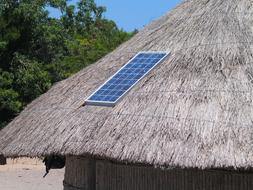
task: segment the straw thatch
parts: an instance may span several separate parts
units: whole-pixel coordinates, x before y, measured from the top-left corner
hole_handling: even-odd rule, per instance
[[[253,90],[253,2],[249,0],[187,0],[163,17],[145,28],[129,41],[96,63],[84,69],[75,75],[55,85],[45,94],[34,101],[1,132],[0,149],[7,156],[38,156],[51,154],[74,155],[91,155],[127,163],[140,163],[153,165],[161,167],[166,166],[208,168],[247,168],[253,166],[253,114],[252,110],[253,102],[252,94]],[[91,93],[139,51],[170,51],[172,55],[155,69],[146,77],[118,104],[114,108],[106,107],[82,106],[86,97]]]

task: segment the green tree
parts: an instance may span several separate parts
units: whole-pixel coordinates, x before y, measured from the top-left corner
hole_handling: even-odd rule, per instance
[[[19,98],[19,94],[13,89],[12,88],[13,81],[14,79],[14,75],[8,72],[6,72],[1,69],[0,70],[0,117],[0,129],[13,117],[20,111],[22,104],[18,99]]]
[[[0,127],[4,126],[24,108],[27,104],[40,95],[48,90],[53,83],[66,78],[72,75],[89,64],[93,63],[100,58],[117,47],[121,43],[129,39],[135,33],[128,33],[118,28],[115,22],[104,18],[103,14],[106,10],[105,7],[97,6],[94,0],[80,0],[76,6],[68,5],[66,0],[1,0],[0,5]],[[60,10],[62,14],[58,19],[49,17],[47,9],[49,6]]]
[[[51,82],[49,74],[36,60],[32,60],[28,59],[24,56],[16,54],[12,62],[13,70],[12,72],[14,75],[15,82],[12,87],[13,88],[22,95],[20,98],[23,103],[26,104],[28,103],[39,96],[39,95],[48,90],[51,85]]]

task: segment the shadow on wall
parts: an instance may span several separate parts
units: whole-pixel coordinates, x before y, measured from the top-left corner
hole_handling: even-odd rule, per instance
[[[7,163],[7,162],[6,158],[2,155],[0,155],[0,165],[6,165]]]

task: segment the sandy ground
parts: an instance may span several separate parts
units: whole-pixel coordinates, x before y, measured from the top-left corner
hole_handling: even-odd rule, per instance
[[[8,160],[8,164],[4,166],[0,166],[0,190],[62,190],[63,188],[62,182],[64,177],[64,169],[58,170],[51,170],[49,174],[48,174],[46,178],[42,178],[45,173],[45,169],[42,163],[38,160],[34,160],[30,161],[31,160],[27,159],[23,161],[18,161]]]

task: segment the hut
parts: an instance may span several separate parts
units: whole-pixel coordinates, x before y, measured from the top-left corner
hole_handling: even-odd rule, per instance
[[[160,19],[153,22],[128,41],[97,62],[87,67],[75,75],[54,85],[49,91],[35,100],[1,132],[0,149],[5,156],[10,157],[60,155],[66,156],[66,163],[64,185],[65,190],[180,190],[253,190],[253,114],[252,110],[253,102],[253,4],[252,0],[185,0],[174,9]],[[170,52],[169,56],[134,86],[122,100],[112,107],[84,105],[86,98],[90,95],[134,56],[140,51],[165,52]]]

